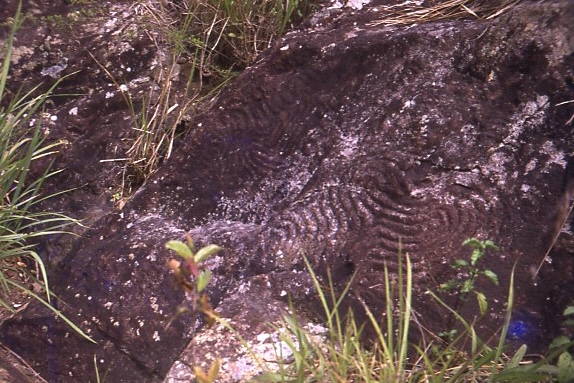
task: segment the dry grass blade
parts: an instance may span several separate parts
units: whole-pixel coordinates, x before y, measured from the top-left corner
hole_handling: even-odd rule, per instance
[[[445,0],[430,6],[419,5],[408,2],[391,6],[383,6],[378,9],[385,17],[370,24],[372,26],[386,26],[415,25],[428,22],[433,22],[447,20],[461,19],[471,17],[475,19],[483,19],[487,20],[497,17],[518,4],[521,0],[503,0],[499,1],[489,0]]]
[[[134,12],[148,23],[144,33],[155,43],[160,58],[158,75],[147,96],[136,101],[131,95],[127,86],[118,84],[110,72],[92,56],[94,60],[111,79],[129,107],[135,125],[123,158],[107,159],[102,161],[124,161],[121,189],[113,197],[120,208],[130,194],[155,172],[160,164],[171,156],[176,139],[186,131],[184,120],[202,110],[206,110],[210,102],[229,81],[242,69],[248,66],[262,50],[268,47],[271,41],[283,33],[292,18],[298,15],[298,6],[304,0],[266,0],[261,2],[250,0],[204,0],[162,1],[146,0],[133,5]],[[181,92],[171,86],[172,79],[178,81],[187,80],[185,89]]]
[[[170,129],[171,125],[167,120],[172,112],[180,105],[176,103],[170,106],[171,82],[168,80],[162,82],[159,97],[154,107],[147,110],[145,100],[139,118],[140,119],[136,127],[135,140],[131,147],[127,151],[127,155],[132,159],[131,164],[135,175],[144,179],[150,176],[155,170],[163,158],[169,158],[175,134],[175,129]],[[148,102],[154,99],[152,87],[148,98]],[[172,66],[165,75],[169,79],[172,74]],[[160,76],[165,74],[161,73]]]
[[[533,277],[536,278],[542,267],[559,238],[563,230],[568,223],[574,209],[574,180],[569,181],[569,187],[561,198],[557,212],[557,217],[553,228],[551,242],[539,265],[533,274]]]

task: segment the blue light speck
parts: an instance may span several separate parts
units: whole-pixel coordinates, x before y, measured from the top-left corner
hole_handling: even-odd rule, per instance
[[[529,327],[524,321],[520,320],[514,320],[510,322],[508,332],[509,337],[515,339],[521,339],[525,338],[528,334],[529,330],[528,327]]]

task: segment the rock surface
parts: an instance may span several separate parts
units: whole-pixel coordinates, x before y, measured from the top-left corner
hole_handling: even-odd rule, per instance
[[[215,278],[210,291],[212,298],[254,345],[262,338],[264,321],[277,319],[288,294],[298,306],[313,314],[313,295],[301,257],[305,254],[322,277],[329,267],[339,288],[357,273],[351,289],[377,311],[384,303],[381,285],[384,262],[396,272],[399,243],[412,260],[416,279],[416,318],[429,329],[439,330],[443,316],[423,292],[451,278],[450,261],[467,257],[468,249],[461,249],[461,242],[470,236],[492,239],[502,250],[488,255],[485,264],[500,276],[501,288],[481,286],[494,303],[478,330],[490,336],[502,321],[511,268],[516,264],[517,316],[531,331],[516,337],[534,347],[555,331],[558,315],[573,294],[571,245],[558,246],[535,280],[532,274],[549,247],[564,190],[565,164],[572,154],[574,103],[574,64],[574,5],[569,1],[550,1],[542,3],[526,2],[497,19],[486,21],[447,21],[408,27],[376,25],[382,16],[374,6],[309,30],[292,32],[267,51],[220,96],[214,106],[192,120],[195,127],[178,151],[120,212],[106,214],[69,249],[53,270],[52,285],[60,299],[60,308],[90,332],[99,344],[89,344],[33,302],[23,315],[2,323],[0,339],[52,382],[88,381],[94,376],[94,354],[110,382],[161,382],[191,339],[197,324],[186,316],[164,328],[175,308],[183,299],[165,265],[169,256],[163,244],[188,232],[201,244],[217,243],[226,249],[208,262]],[[110,154],[112,144],[103,133],[105,125],[114,128],[117,114],[98,129],[102,115],[93,115],[88,130],[80,133],[66,158],[89,152],[98,160],[84,163],[93,166]],[[196,350],[217,350],[226,346],[200,333]],[[175,382],[188,372],[175,365],[167,380]],[[99,150],[89,150],[87,138],[101,135]],[[228,373],[244,355],[228,355]],[[104,98],[99,104],[87,102],[86,115],[106,104]],[[96,175],[104,171],[94,167],[75,172]],[[96,205],[92,200],[60,202],[69,208],[72,203]],[[141,68],[149,69],[154,53],[150,52]],[[184,363],[194,358],[187,351],[180,358]],[[241,380],[234,369],[228,381]],[[69,99],[58,107],[70,107]],[[70,129],[58,123],[54,129]]]

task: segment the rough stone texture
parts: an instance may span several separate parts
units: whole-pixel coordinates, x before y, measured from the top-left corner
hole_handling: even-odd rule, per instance
[[[138,114],[143,94],[151,102],[157,95],[158,73],[160,68],[166,65],[166,52],[158,49],[155,31],[150,30],[151,23],[143,17],[141,6],[131,1],[117,1],[75,5],[70,2],[50,1],[35,2],[24,0],[21,11],[27,15],[27,20],[16,35],[8,85],[9,91],[16,93],[20,88],[29,89],[41,83],[40,91],[44,91],[65,75],[71,75],[60,83],[55,93],[61,95],[50,100],[43,115],[42,128],[46,138],[64,141],[54,167],[66,170],[45,182],[46,193],[71,188],[71,192],[49,201],[47,208],[56,211],[60,211],[82,220],[85,226],[72,228],[80,234],[115,208],[110,200],[121,184],[122,162],[108,161],[117,158],[123,158],[133,132],[133,117],[119,87],[124,84],[134,100],[135,110]],[[63,349],[50,347],[41,349],[37,354],[47,369],[42,369],[42,375],[49,381],[57,381],[60,374],[65,374],[70,381],[78,381],[64,368],[56,372],[60,366],[68,367],[71,360]],[[58,236],[40,244],[38,251],[48,265],[55,266],[68,253],[77,251],[71,236]],[[46,334],[52,320],[49,314],[40,309],[39,319],[33,314],[23,322],[31,326],[29,331]],[[33,343],[26,339],[27,335],[9,344],[13,351],[34,350]],[[0,9],[2,21],[15,13],[17,1],[8,1]],[[92,379],[95,373],[92,360],[83,362],[86,373],[84,381]],[[184,87],[179,85],[179,79],[173,79],[173,100],[177,101]],[[138,380],[138,373],[130,371],[129,375],[135,380],[146,381],[148,374]],[[2,24],[0,39],[2,46],[7,30]],[[75,345],[69,351],[73,355],[84,347]],[[106,359],[98,358],[102,362],[100,368],[103,372],[107,367]],[[52,363],[56,356],[61,358],[59,364]],[[72,313],[78,324],[83,320]],[[121,355],[110,342],[106,344]],[[5,364],[12,364],[11,360],[3,358]],[[11,323],[4,323],[4,328],[11,328]],[[123,364],[120,356],[115,363]],[[14,381],[24,381],[15,376]],[[154,90],[150,100],[150,88]],[[90,321],[96,317],[85,317]],[[65,334],[71,329],[63,329]],[[105,70],[96,63],[101,63]]]
[[[293,313],[283,297],[287,295],[286,291],[274,294],[272,287],[279,276],[273,274],[251,277],[248,282],[241,284],[226,297],[218,307],[218,314],[233,327],[233,332],[220,323],[212,328],[202,329],[171,368],[164,382],[168,383],[189,382],[193,374],[192,366],[199,366],[206,372],[217,358],[221,361],[221,367],[217,381],[226,382],[246,381],[258,375],[263,371],[277,371],[281,362],[285,364],[291,362],[293,358],[292,350],[284,339],[288,338],[297,345],[297,340],[288,332],[288,328],[283,320],[284,316]],[[320,324],[310,320],[304,316],[298,316],[298,323],[318,341],[323,341],[328,330]],[[296,272],[287,278],[300,279]]]
[[[564,195],[564,170],[568,156],[573,154],[572,103],[557,105],[574,98],[574,39],[571,29],[574,19],[574,5],[569,1],[526,3],[495,21],[426,23],[413,27],[369,26],[379,18],[375,7],[310,31],[291,33],[264,54],[257,63],[243,73],[210,110],[192,120],[196,128],[161,171],[141,189],[121,213],[106,215],[69,251],[52,277],[52,285],[61,299],[63,311],[83,325],[99,343],[91,346],[34,303],[23,315],[1,325],[0,340],[25,358],[51,382],[88,381],[93,375],[92,359],[95,353],[110,382],[160,382],[191,339],[196,324],[187,316],[164,329],[171,313],[184,297],[175,288],[164,262],[169,258],[162,244],[189,231],[199,244],[218,243],[226,250],[209,261],[215,277],[210,293],[231,321],[245,331],[253,345],[264,332],[263,322],[277,318],[285,290],[298,306],[313,311],[313,292],[303,271],[302,254],[306,254],[321,276],[329,267],[341,287],[357,272],[351,294],[359,295],[377,311],[383,303],[381,290],[383,262],[396,272],[399,239],[412,260],[415,274],[417,319],[428,328],[439,330],[444,316],[423,292],[452,277],[449,261],[468,256],[459,244],[470,236],[493,239],[502,251],[490,254],[484,264],[500,275],[501,287],[480,286],[493,300],[486,320],[479,324],[480,333],[490,335],[501,322],[511,267],[516,261],[517,316],[531,331],[518,339],[534,346],[554,331],[558,314],[572,295],[572,246],[557,247],[534,282],[532,274],[548,248],[557,210]],[[239,287],[254,285],[258,302]],[[227,371],[245,355],[239,354],[228,360]],[[217,353],[218,346],[205,342],[199,345]],[[194,357],[187,352],[180,360],[189,361]],[[197,339],[211,342],[205,333]],[[475,313],[469,304],[466,314]],[[346,304],[357,306],[352,298]]]
[[[555,104],[572,99],[572,33],[567,30],[573,15],[572,4],[557,3],[522,7],[492,23],[435,23],[412,28],[377,28],[351,27],[353,18],[341,30],[328,30],[310,39],[294,32],[234,84],[240,91],[220,101],[219,112],[201,123],[210,138],[193,143],[194,148],[205,146],[207,151],[195,152],[171,168],[184,172],[209,152],[225,171],[200,175],[197,179],[216,179],[218,187],[209,190],[209,196],[221,191],[221,198],[214,198],[200,227],[191,230],[192,235],[218,243],[256,260],[249,269],[266,273],[291,266],[301,251],[311,256],[320,270],[330,266],[341,283],[357,270],[353,290],[373,306],[381,307],[382,264],[396,265],[397,237],[413,261],[416,275],[418,320],[430,328],[438,329],[444,317],[422,294],[424,289],[451,278],[445,265],[469,251],[459,247],[463,239],[472,236],[493,239],[502,249],[485,262],[501,276],[501,289],[493,290],[481,285],[496,302],[478,330],[488,336],[500,326],[511,267],[517,261],[517,291],[516,328],[527,329],[510,335],[519,344],[525,342],[536,350],[557,327],[556,317],[571,295],[572,247],[557,249],[534,282],[532,276],[549,245],[561,205],[573,198],[561,195],[570,176],[563,173],[568,155],[572,155],[572,108]],[[225,341],[217,346],[198,338],[196,350],[227,349]],[[220,219],[249,222],[242,230],[223,228]],[[171,185],[172,194],[194,188],[191,183],[163,184],[156,191]],[[235,174],[250,169],[252,176],[237,183]],[[177,381],[177,364],[166,381]],[[245,94],[256,94],[256,100],[245,101]],[[195,212],[203,211],[205,204],[194,205]],[[291,167],[283,168],[285,157],[290,158]],[[560,240],[571,237],[570,231],[564,231]],[[222,301],[239,299],[234,293]],[[227,377],[221,381],[243,381]],[[239,131],[229,138],[229,130]],[[274,288],[289,288],[289,283]]]
[[[143,97],[152,105],[158,97],[161,69],[167,65],[169,53],[166,47],[157,43],[158,34],[142,7],[132,1],[90,2],[83,4],[52,0],[40,2],[25,0],[21,12],[28,17],[15,38],[8,88],[15,94],[20,88],[27,89],[40,85],[40,92],[49,89],[56,81],[61,80],[54,93],[58,95],[48,102],[42,126],[46,138],[63,141],[54,168],[67,169],[46,182],[46,191],[68,189],[73,190],[60,198],[50,199],[48,207],[55,211],[63,211],[83,221],[86,226],[90,226],[113,209],[113,204],[109,202],[122,185],[121,177],[127,150],[131,145],[135,124],[134,119],[140,112]],[[40,250],[47,262],[58,263],[69,250],[69,241],[58,238]],[[172,96],[175,104],[181,99],[187,74],[182,70],[182,79],[174,78]],[[1,21],[15,14],[17,1],[9,0],[0,12]],[[6,27],[2,27],[0,38],[2,43],[7,32]],[[132,98],[134,111],[130,110],[126,100]]]

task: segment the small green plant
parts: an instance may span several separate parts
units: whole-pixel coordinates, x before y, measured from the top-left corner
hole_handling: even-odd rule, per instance
[[[570,383],[574,381],[574,337],[562,335],[554,339],[550,345],[548,354],[536,362],[525,360],[526,349],[526,345],[522,346],[511,360],[500,373],[494,376],[492,382],[547,382]],[[574,327],[574,306],[569,306],[565,309],[563,314],[565,318],[563,325],[568,328]]]
[[[549,347],[551,353],[558,354],[555,360],[555,364],[545,366],[544,370],[552,375],[560,383],[570,383],[574,381],[574,337],[572,336],[561,335],[553,340]],[[574,329],[574,306],[569,306],[563,311],[564,320],[563,325],[568,328]]]
[[[324,288],[305,257],[306,265],[313,281],[326,318],[326,334],[319,337],[306,330],[295,313],[285,316],[281,340],[289,352],[278,346],[278,371],[267,371],[254,380],[258,382],[288,382],[292,383],[331,382],[401,383],[410,382],[456,383],[461,382],[491,382],[504,367],[516,364],[523,356],[522,349],[512,358],[507,358],[502,352],[511,317],[514,297],[513,292],[513,270],[509,292],[506,315],[499,342],[495,348],[491,348],[481,341],[474,330],[473,323],[466,320],[444,302],[434,292],[429,292],[433,298],[459,321],[464,331],[448,344],[441,340],[441,347],[434,347],[435,334],[427,334],[431,340],[423,339],[422,346],[409,343],[412,323],[417,318],[412,307],[413,288],[411,263],[408,254],[399,254],[399,270],[394,280],[384,267],[384,291],[386,306],[381,316],[362,303],[368,318],[368,324],[375,330],[369,346],[362,342],[363,324],[357,322],[353,312],[341,313],[341,304],[350,290],[350,282],[340,295],[335,295],[333,282],[328,276],[329,284]],[[464,346],[469,340],[472,345],[470,352],[466,351]],[[293,356],[286,360],[285,354]]]
[[[253,62],[260,52],[270,46],[271,42],[283,34],[293,19],[302,16],[305,0],[209,0],[205,1],[189,0],[188,1],[142,2],[140,6],[149,27],[160,34],[171,50],[171,54],[159,67],[160,73],[156,76],[158,84],[152,84],[148,94],[135,101],[128,88],[113,77],[106,67],[93,58],[114,83],[128,105],[134,122],[134,126],[124,158],[108,159],[102,161],[120,161],[124,163],[121,183],[123,202],[154,173],[162,162],[170,157],[178,137],[186,131],[184,119],[203,109],[243,69]],[[172,81],[184,75],[188,76],[184,93],[180,94],[172,90]],[[118,209],[124,204],[117,203]]]
[[[194,242],[188,234],[185,242],[173,240],[167,242],[166,248],[174,251],[184,260],[170,259],[168,263],[168,268],[172,271],[177,283],[188,295],[191,299],[191,306],[184,304],[177,308],[178,316],[186,312],[198,312],[203,313],[208,324],[213,324],[215,320],[216,315],[209,301],[208,296],[202,291],[208,286],[212,273],[204,267],[204,263],[207,259],[223,249],[216,245],[208,245],[196,251]]]
[[[546,370],[552,374],[557,379],[559,383],[566,383],[574,381],[574,336],[569,336],[563,335],[554,339],[550,346],[550,351],[558,354],[555,365],[546,366]],[[565,319],[563,325],[571,330],[574,330],[574,306],[571,306],[566,307],[563,313]]]
[[[0,287],[0,304],[6,309],[14,311],[9,301],[18,293],[30,296],[44,305],[73,328],[77,333],[93,342],[94,341],[50,304],[52,293],[49,286],[45,265],[31,243],[33,239],[66,232],[66,227],[80,222],[61,214],[37,210],[39,204],[58,194],[42,195],[43,181],[59,172],[51,170],[51,162],[39,176],[33,177],[31,167],[55,154],[59,142],[48,143],[41,129],[43,107],[59,83],[56,83],[46,92],[36,96],[39,86],[23,94],[10,95],[6,87],[9,71],[14,35],[23,21],[20,2],[4,49],[4,58],[0,72]]]
[[[170,259],[168,262],[168,268],[172,271],[178,286],[184,290],[192,304],[184,303],[178,306],[174,315],[165,327],[169,327],[174,320],[185,313],[190,313],[193,315],[202,314],[204,319],[208,326],[212,326],[219,318],[212,306],[207,295],[204,291],[211,279],[212,273],[204,267],[204,263],[207,259],[223,249],[216,245],[208,245],[196,251],[194,242],[188,233],[186,242],[172,240],[167,242],[166,248],[174,251],[183,259]],[[214,383],[220,367],[220,361],[215,359],[207,373],[197,366],[193,366],[195,377],[199,383]]]
[[[462,259],[458,259],[453,262],[451,266],[459,275],[463,275],[463,279],[452,279],[440,285],[439,292],[455,292],[456,300],[453,306],[454,311],[459,311],[463,305],[467,302],[470,295],[475,294],[481,315],[485,315],[488,308],[488,304],[486,296],[483,292],[477,290],[475,285],[478,278],[482,276],[497,286],[499,282],[498,277],[491,269],[482,269],[479,264],[488,249],[498,250],[498,247],[490,240],[481,240],[474,238],[468,238],[461,244],[464,246],[470,246],[472,251],[468,260]],[[439,335],[452,341],[457,331],[452,328],[455,318],[451,315],[447,324],[447,330]]]

